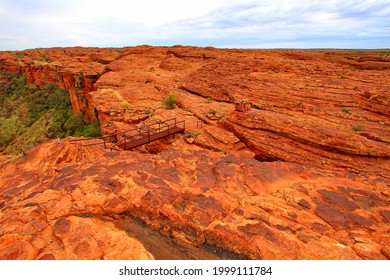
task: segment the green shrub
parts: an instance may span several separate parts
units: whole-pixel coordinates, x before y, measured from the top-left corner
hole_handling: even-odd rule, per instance
[[[174,94],[170,94],[169,96],[165,96],[164,99],[164,107],[167,109],[174,109],[175,107],[176,101],[177,103],[176,95]]]
[[[24,53],[20,52],[16,52],[15,55],[17,57],[21,59],[25,56]]]
[[[362,131],[365,129],[360,125],[356,125],[351,128],[356,132]]]
[[[40,53],[40,54],[42,61],[42,62],[49,63],[51,62],[50,58],[48,58],[46,53]]]
[[[15,117],[11,118],[6,118],[0,117],[0,148],[8,145],[15,139],[18,134],[18,122],[16,118]]]
[[[76,135],[76,134],[84,125],[83,117],[81,113],[76,114],[72,114],[72,112],[67,118],[65,121],[66,122],[60,121],[57,123],[61,124],[62,122],[63,126],[63,130],[67,136],[69,136]]]
[[[90,124],[84,124],[84,125],[81,130],[81,135],[85,137],[98,137],[102,135],[102,134],[99,121],[95,121]]]
[[[352,114],[352,113],[349,108],[343,108],[342,112],[343,110],[343,112],[348,114]]]

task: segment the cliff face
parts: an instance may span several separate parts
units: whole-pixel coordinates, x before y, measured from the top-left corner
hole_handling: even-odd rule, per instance
[[[88,122],[96,117],[93,112],[93,108],[88,93],[94,89],[93,85],[105,71],[105,65],[114,60],[120,53],[114,49],[95,49],[69,48],[65,49],[59,48],[53,48],[51,49],[41,49],[29,50],[18,52],[5,52],[1,53],[0,58],[1,69],[7,73],[12,74],[26,74],[28,83],[35,84],[41,87],[50,84],[55,84],[69,92],[73,110],[75,114],[82,113]]]
[[[135,239],[127,234],[134,229],[134,221],[138,221],[174,241],[174,247],[192,251],[184,254],[188,257],[209,258],[222,257],[196,253],[197,248],[214,246],[233,254],[229,256],[263,259],[389,259],[390,183],[390,58],[385,51],[346,52],[328,51],[300,51],[222,50],[213,48],[140,46],[132,48],[110,49],[59,48],[0,53],[0,68],[9,73],[26,73],[29,82],[43,86],[52,82],[69,91],[74,112],[82,112],[87,119],[98,117],[104,134],[129,129],[151,121],[175,118],[186,121],[185,135],[161,140],[129,152],[114,152],[99,146],[85,146],[64,140],[49,142],[29,151],[14,163],[2,157],[0,180],[0,236],[0,258],[110,259],[115,258],[152,258],[157,255],[152,245],[160,241]],[[176,109],[164,109],[164,96],[176,95]],[[117,238],[126,239],[119,249]],[[138,248],[132,256],[126,248]]]

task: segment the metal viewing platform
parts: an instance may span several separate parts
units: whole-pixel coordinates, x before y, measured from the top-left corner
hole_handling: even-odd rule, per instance
[[[88,139],[82,139],[72,140],[69,142],[90,141],[95,141],[91,143],[84,144],[84,146],[98,145],[103,144],[105,148],[109,148],[112,150],[127,150],[141,146],[176,133],[183,132],[185,129],[185,120],[177,121],[176,118],[163,121],[158,121],[151,123],[143,125],[142,127],[111,134],[96,138]]]

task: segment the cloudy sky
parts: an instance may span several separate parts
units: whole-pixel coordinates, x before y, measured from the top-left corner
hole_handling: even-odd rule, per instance
[[[63,46],[83,46],[116,47],[140,45],[144,44],[169,46],[178,44],[187,45],[241,48],[390,48],[390,0],[105,0],[0,0],[0,50],[19,50],[31,48]]]

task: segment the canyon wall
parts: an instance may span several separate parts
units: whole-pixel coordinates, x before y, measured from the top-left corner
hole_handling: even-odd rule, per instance
[[[103,50],[92,48],[85,49],[81,48],[53,48],[49,49],[38,49],[15,52],[2,52],[0,59],[1,69],[8,74],[26,74],[28,84],[35,84],[39,87],[43,87],[50,84],[54,84],[68,91],[71,99],[72,108],[75,114],[82,113],[86,121],[90,121],[96,118],[90,98],[88,93],[94,90],[94,84],[105,71],[105,65],[114,60],[121,53],[114,49],[110,50]]]

